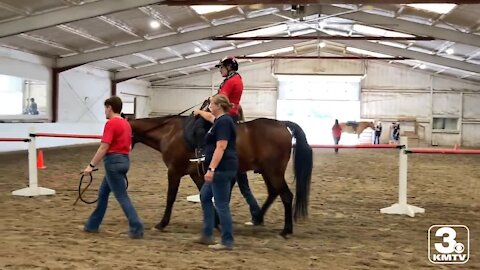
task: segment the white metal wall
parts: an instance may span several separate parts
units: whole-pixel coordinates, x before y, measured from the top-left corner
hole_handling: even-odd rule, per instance
[[[305,74],[322,74],[365,75],[362,81],[361,106],[361,115],[362,119],[380,120],[385,123],[384,130],[388,131],[389,122],[404,118],[415,118],[421,127],[418,131],[421,139],[429,143],[433,140],[437,143],[443,145],[461,144],[467,146],[480,146],[477,134],[480,134],[480,112],[478,108],[478,96],[480,92],[480,84],[471,83],[463,80],[444,77],[405,67],[396,66],[382,62],[370,61],[310,60],[306,61],[284,60],[241,65],[240,72],[243,76],[246,89],[241,102],[247,117],[275,117],[277,94],[277,82],[272,73]],[[215,92],[221,81],[220,75],[216,71],[186,78],[168,81],[164,85],[153,88],[152,111],[162,113],[177,113],[201,101],[207,96]],[[459,117],[461,122],[457,133],[445,132],[431,132],[432,120],[434,116]],[[385,131],[381,138],[388,140],[389,133]]]
[[[23,123],[0,123],[0,137],[28,137],[28,127],[33,126],[37,127],[37,132],[52,132],[75,133],[100,133],[106,120],[104,115],[103,102],[110,94],[110,80],[108,72],[86,67],[80,67],[61,73],[59,83],[59,92],[58,123],[43,123],[39,124]],[[51,64],[47,59],[24,53],[0,48],[0,73],[47,82],[48,96],[48,108],[50,111],[51,89]],[[125,99],[131,99],[136,95],[141,95],[138,110],[142,116],[147,116],[150,112],[150,104],[149,100],[150,94],[149,83],[132,80],[118,84],[117,89],[119,96]],[[53,138],[39,141],[39,147],[47,147],[91,142],[91,140],[61,140]],[[24,143],[0,143],[0,152],[27,149]]]
[[[170,81],[160,86],[154,86],[152,90],[152,112],[159,115],[172,114],[178,113],[196,104],[200,103],[208,97],[216,93],[220,84],[223,79],[218,72],[207,72],[200,75],[193,75],[187,79],[184,78]],[[262,117],[275,118],[277,91],[276,92],[277,83],[275,79],[272,75],[272,70],[268,63],[262,63],[264,64],[248,66],[240,69],[240,73],[243,78],[245,90],[242,97],[241,104],[247,119]]]

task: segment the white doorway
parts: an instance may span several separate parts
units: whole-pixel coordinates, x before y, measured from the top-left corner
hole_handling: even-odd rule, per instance
[[[292,75],[281,74],[277,75],[279,82],[277,105],[277,119],[293,121],[300,125],[304,130],[310,144],[333,144],[332,132],[331,129],[336,118],[339,122],[356,121],[360,120],[360,86],[361,76],[336,76],[314,75]],[[342,134],[341,144],[353,145],[358,143],[358,136],[355,134],[347,134]]]

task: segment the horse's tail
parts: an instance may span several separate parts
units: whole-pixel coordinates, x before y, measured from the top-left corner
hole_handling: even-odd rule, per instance
[[[308,143],[304,132],[300,126],[294,122],[284,121],[286,125],[292,132],[296,142],[293,152],[294,160],[294,169],[296,184],[296,191],[294,209],[294,217],[296,221],[299,218],[304,218],[308,216],[308,206],[312,172],[313,166],[313,156],[312,149]]]

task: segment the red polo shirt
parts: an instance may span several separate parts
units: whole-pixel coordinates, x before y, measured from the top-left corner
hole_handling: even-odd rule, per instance
[[[109,148],[107,153],[113,153],[128,154],[130,153],[132,132],[130,124],[126,120],[122,118],[115,117],[111,119],[105,124],[104,131],[101,141],[109,144]]]
[[[342,131],[341,127],[339,125],[337,126],[334,125],[332,128],[332,133],[334,137],[339,138],[341,137]]]
[[[237,115],[239,114],[238,110],[240,101],[243,91],[243,82],[241,76],[237,74],[232,77],[226,81],[225,82],[222,87],[219,91],[219,94],[223,95],[229,98],[230,103],[232,103],[232,108],[229,112],[230,115]]]

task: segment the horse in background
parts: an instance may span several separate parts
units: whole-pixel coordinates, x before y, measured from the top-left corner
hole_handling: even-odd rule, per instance
[[[252,170],[262,175],[268,191],[268,196],[261,209],[260,221],[262,221],[265,214],[278,195],[284,204],[285,223],[281,234],[284,238],[293,233],[293,219],[308,217],[308,207],[313,159],[312,150],[307,141],[304,131],[296,123],[263,118],[260,118],[237,125],[237,151],[239,159],[239,171],[244,172]],[[174,115],[162,117],[138,119],[129,121],[132,128],[132,143],[139,142],[143,143],[162,153],[163,160],[168,170],[168,188],[166,208],[162,220],[154,227],[162,231],[169,223],[173,207],[177,194],[181,177],[188,174],[200,190],[204,182],[203,176],[198,173],[197,164],[189,161],[194,155],[194,151],[189,150],[183,136],[186,117]],[[292,151],[292,136],[297,140],[293,152],[294,160],[293,164],[296,183],[295,198],[289,188],[285,179],[285,173]]]
[[[357,134],[359,138],[361,134],[366,128],[372,128],[374,131],[375,127],[375,123],[374,122],[364,121],[356,122],[350,121],[352,122],[345,122],[339,123],[343,133]]]

